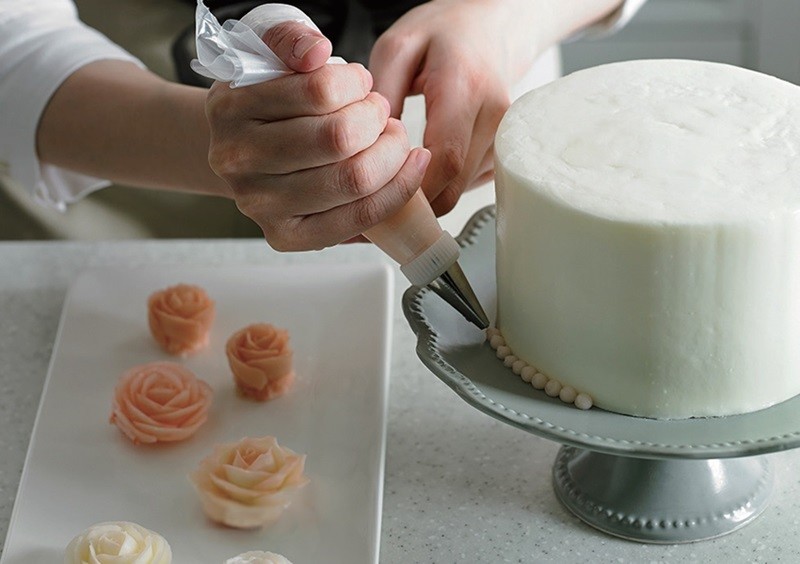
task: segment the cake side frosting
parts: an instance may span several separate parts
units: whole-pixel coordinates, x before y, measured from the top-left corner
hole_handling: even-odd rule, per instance
[[[526,95],[512,106],[501,124],[496,140],[498,328],[515,354],[564,384],[589,393],[598,407],[648,417],[673,418],[741,413],[766,407],[800,393],[800,265],[799,163],[791,162],[800,141],[800,88],[753,72],[718,64],[677,61],[636,61],[584,70]]]

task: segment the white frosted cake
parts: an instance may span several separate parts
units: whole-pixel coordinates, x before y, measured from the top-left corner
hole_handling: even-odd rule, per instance
[[[511,106],[500,126],[496,138],[498,328],[514,355],[564,385],[589,395],[598,407],[635,416],[675,418],[737,414],[765,408],[800,393],[800,87],[749,70],[714,63],[669,60],[615,63],[580,71],[526,94]]]

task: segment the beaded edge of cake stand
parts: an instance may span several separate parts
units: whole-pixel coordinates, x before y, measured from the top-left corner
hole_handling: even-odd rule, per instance
[[[514,355],[512,350],[507,346],[500,330],[491,326],[486,331],[486,338],[491,348],[495,350],[497,358],[503,361],[504,366],[510,369],[516,375],[520,376],[523,381],[530,384],[534,389],[543,390],[549,397],[557,397],[565,403],[572,404],[582,410],[589,410],[593,405],[593,400],[591,396],[585,393],[581,392],[570,386],[564,386],[557,379],[551,378],[523,360]]]

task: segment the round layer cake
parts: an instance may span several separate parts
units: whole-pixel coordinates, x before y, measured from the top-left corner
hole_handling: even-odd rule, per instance
[[[496,140],[498,326],[513,354],[552,378],[592,396],[598,407],[622,413],[653,418],[680,418],[737,414],[768,407],[800,393],[800,87],[762,74],[732,66],[698,61],[652,60],[611,64],[580,71],[526,94],[512,105],[499,127]]]

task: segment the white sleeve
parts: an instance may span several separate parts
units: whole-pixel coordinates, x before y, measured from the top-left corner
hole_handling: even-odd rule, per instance
[[[621,5],[604,18],[581,30],[568,39],[570,41],[581,39],[595,39],[613,34],[625,26],[644,4],[647,0],[624,0]]]
[[[36,132],[40,118],[51,96],[67,77],[84,65],[102,59],[113,59],[131,61],[143,66],[141,62],[98,32],[80,22],[73,0],[0,0],[0,165],[4,164],[11,179],[28,190],[35,199],[46,205],[61,208],[96,189],[108,185],[107,181],[69,171],[65,169],[40,163],[36,149]]]

